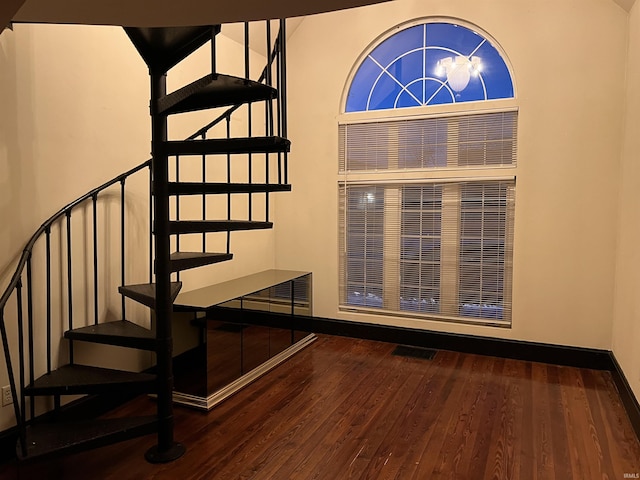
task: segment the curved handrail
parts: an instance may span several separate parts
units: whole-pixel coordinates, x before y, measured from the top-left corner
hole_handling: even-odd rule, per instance
[[[62,208],[43,223],[30,238],[24,248],[13,276],[0,299],[0,311],[4,308],[14,290],[17,286],[22,274],[27,261],[32,253],[33,246],[40,236],[56,221],[77,205],[89,199],[103,190],[121,181],[131,175],[151,165],[151,158],[140,165],[120,175],[98,187],[90,191]],[[281,49],[283,30],[281,27],[274,41],[274,45],[267,62],[257,82],[263,82],[267,77],[268,71],[272,66],[278,55],[282,54]],[[237,104],[228,109],[213,121],[209,123],[187,138],[187,140],[192,140],[202,135],[226,118],[243,105]]]
[[[46,232],[51,226],[56,221],[79,204],[91,198],[109,187],[122,181],[131,175],[151,165],[151,158],[143,163],[103,184],[93,189],[84,195],[66,205],[44,222],[29,239],[24,248],[21,256],[19,260],[14,274],[11,279],[0,300],[0,310],[4,308],[14,290],[17,286],[23,273],[27,260],[31,256],[33,247],[42,234]]]

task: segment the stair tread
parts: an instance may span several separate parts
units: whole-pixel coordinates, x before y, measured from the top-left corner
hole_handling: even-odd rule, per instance
[[[120,286],[119,289],[119,293],[140,303],[151,308],[155,308],[156,290],[156,283],[147,283],[145,284],[139,284]],[[177,296],[182,286],[182,282],[171,282],[171,301],[173,302]]]
[[[280,184],[276,183],[272,184],[258,183],[213,183],[191,182],[170,182],[168,188],[170,195],[220,194],[231,193],[253,193],[276,192],[291,191],[291,184]]]
[[[231,254],[224,253],[196,252],[191,252],[181,251],[179,252],[173,252],[171,255],[171,260],[182,260],[198,258],[209,258],[228,257],[233,255]]]
[[[238,220],[195,220],[191,221],[173,221],[169,222],[169,229],[171,234],[184,233],[218,232],[231,231],[253,230],[260,229],[269,229],[273,227],[273,222]]]
[[[171,254],[170,261],[170,271],[175,272],[204,266],[231,260],[234,254],[226,253],[198,252],[182,252],[175,252]]]
[[[25,388],[25,392],[32,395],[47,395],[56,393],[66,395],[88,393],[102,393],[108,391],[112,391],[114,387],[125,386],[129,388],[135,387],[148,392],[154,391],[157,376],[150,374],[124,371],[76,364],[70,364],[62,366],[48,374],[43,375]]]
[[[155,350],[156,346],[156,340],[154,332],[129,321],[125,320],[107,322],[74,329],[65,332],[64,337],[69,339],[97,343],[115,345],[148,350]]]
[[[206,109],[273,99],[277,96],[277,91],[272,87],[265,84],[234,76],[219,74],[210,74],[169,94],[158,100],[158,113],[168,115]]]
[[[163,27],[124,27],[125,31],[147,65],[158,71],[166,72],[167,71],[210,40],[212,36],[220,32],[220,25],[208,26]]]
[[[191,155],[224,154],[263,153],[288,152],[290,147],[290,141],[286,138],[275,136],[269,136],[265,137],[220,138],[204,140],[181,140],[167,141],[162,144],[162,152],[168,155]]]
[[[146,416],[142,417],[133,417],[89,420],[80,422],[66,422],[35,424],[26,427],[26,440],[27,450],[24,456],[19,443],[17,447],[17,456],[21,460],[41,459],[50,455],[63,453],[72,453],[99,447],[153,433],[157,430],[157,420],[155,416]]]

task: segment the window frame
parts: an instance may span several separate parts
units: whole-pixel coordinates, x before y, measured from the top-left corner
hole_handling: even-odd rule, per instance
[[[424,110],[425,108],[437,113],[439,108],[442,112],[447,112],[456,108],[463,110],[468,110],[470,106],[475,104],[490,105],[496,104],[498,108],[502,108],[502,102],[510,102],[518,98],[518,91],[516,77],[513,67],[505,50],[497,39],[474,23],[459,18],[447,16],[431,16],[413,19],[397,25],[382,33],[366,46],[351,68],[344,85],[339,108],[339,116],[348,115],[354,115],[384,112],[391,114],[398,111]],[[511,78],[513,93],[512,98],[502,98],[460,102],[422,106],[400,107],[389,109],[357,111],[347,112],[347,104],[350,87],[362,63],[377,47],[398,32],[424,23],[449,23],[467,28],[486,39],[497,51],[504,62]]]
[[[497,41],[477,26],[458,19],[446,17],[418,18],[402,24],[384,33],[374,40],[353,65],[343,90],[340,113],[337,117],[338,129],[345,125],[436,118],[442,118],[491,113],[514,112],[519,117],[516,82],[509,59]],[[401,30],[420,24],[446,22],[464,26],[483,36],[496,48],[507,66],[513,86],[514,97],[464,102],[352,112],[345,112],[349,90],[360,65],[367,55],[389,37]],[[350,171],[339,165],[337,174],[339,215],[339,246],[344,247],[346,240],[346,226],[344,221],[345,196],[341,192],[347,187],[396,184],[400,185],[437,183],[453,185],[457,182],[490,181],[514,181],[514,188],[518,165],[517,161],[514,165],[448,166]],[[510,328],[513,322],[512,311],[514,224],[505,228],[505,250],[509,249],[509,257],[505,257],[505,272],[503,283],[504,304],[510,304],[509,319],[503,320],[460,316],[459,312],[444,312],[435,314],[399,309],[400,298],[401,242],[399,233],[396,247],[385,245],[385,254],[397,250],[397,261],[383,263],[383,308],[349,305],[346,298],[346,279],[340,278],[338,286],[338,310],[344,312],[359,313],[427,320]],[[440,276],[440,291],[444,283],[457,286],[449,289],[447,295],[458,298],[459,270],[454,279]],[[340,250],[339,276],[343,275],[345,267]],[[455,241],[456,245],[446,246],[459,250],[461,238],[459,233]],[[385,210],[384,217],[403,215],[400,211],[394,213]],[[517,128],[513,137],[518,144],[520,133]],[[506,220],[515,223],[515,206],[512,217]],[[339,150],[346,148],[339,139]],[[460,263],[460,251],[455,256]],[[384,307],[389,304],[393,306],[393,310]],[[394,194],[385,190],[385,196]],[[399,224],[396,217],[393,222]],[[388,301],[392,297],[396,300]]]
[[[513,248],[513,239],[514,224],[505,224],[505,259],[509,259],[509,269],[505,268],[503,282],[504,305],[509,305],[509,320],[504,320],[470,317],[465,317],[452,311],[436,313],[424,313],[408,310],[400,310],[401,286],[400,276],[401,266],[401,232],[391,229],[398,237],[386,235],[382,238],[385,243],[384,252],[394,254],[398,261],[383,262],[382,275],[382,287],[383,307],[347,305],[344,288],[347,284],[342,277],[338,280],[338,311],[344,312],[379,315],[426,320],[444,321],[454,323],[510,328],[512,324]],[[472,177],[424,178],[402,183],[390,178],[384,180],[379,178],[372,182],[361,181],[353,182],[340,179],[338,183],[338,203],[340,212],[338,216],[339,248],[339,278],[344,276],[343,251],[347,242],[346,222],[344,220],[348,196],[341,193],[345,187],[369,187],[376,185],[390,188],[385,189],[385,198],[389,195],[402,195],[398,193],[404,185],[422,185],[437,184],[443,186],[443,195],[459,195],[459,188],[462,183],[487,182],[513,182],[515,190],[516,175]],[[440,291],[441,305],[448,302],[442,302],[442,291],[451,299],[448,303],[452,305],[458,303],[459,269],[445,269],[441,262],[440,267]],[[441,231],[441,249],[446,248],[458,250],[452,257],[459,263],[460,259],[459,244],[461,239],[461,235],[454,236],[448,231],[449,243],[443,248],[443,235]],[[401,201],[397,201],[398,209],[384,208],[383,214],[386,219],[390,216],[401,216]],[[506,217],[505,222],[515,222],[515,214]],[[460,211],[449,210],[449,214],[458,218]],[[392,242],[397,241],[395,246],[388,246],[386,242]],[[386,221],[383,230],[389,228]],[[397,219],[391,224],[400,224]],[[449,285],[443,288],[443,284]]]

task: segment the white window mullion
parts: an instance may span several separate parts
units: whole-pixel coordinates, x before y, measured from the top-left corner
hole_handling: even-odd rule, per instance
[[[515,204],[515,184],[510,184],[507,190],[505,219],[505,246],[503,271],[504,283],[503,318],[510,321],[512,317],[512,296],[513,274],[513,260],[514,238]]]
[[[400,272],[400,207],[400,191],[397,187],[387,186],[385,190],[384,211],[384,267],[383,274],[384,296],[383,304],[385,309],[399,310],[400,288],[399,284]],[[399,149],[399,124],[391,124],[387,130],[388,160],[388,169],[393,170],[398,169]]]
[[[448,184],[443,186],[442,193],[442,220],[441,243],[441,264],[440,268],[441,288],[440,298],[441,302],[441,314],[449,316],[455,316],[459,314],[458,308],[459,302],[459,272],[460,250],[460,189],[458,184]]]
[[[400,287],[399,283],[400,275],[400,260],[401,243],[400,226],[401,204],[401,196],[400,189],[394,186],[390,186],[385,189],[384,225],[383,282],[384,289],[383,304],[385,309],[396,310],[400,310]]]

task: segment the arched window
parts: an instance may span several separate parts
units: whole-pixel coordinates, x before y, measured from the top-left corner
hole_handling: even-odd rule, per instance
[[[464,26],[438,22],[420,24],[402,30],[383,41],[364,57],[351,83],[346,103],[346,112],[366,111],[507,98],[514,96],[512,79],[506,64],[499,52],[486,38]]]
[[[340,310],[501,325],[510,325],[517,130],[517,114],[512,77],[504,57],[487,36],[461,24],[422,21],[388,35],[362,55],[347,86],[339,128],[340,222]]]

